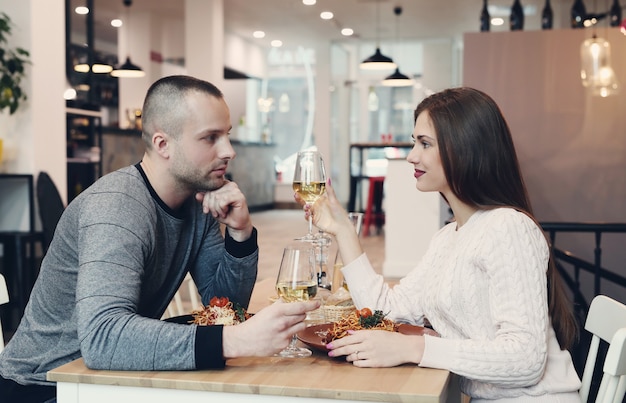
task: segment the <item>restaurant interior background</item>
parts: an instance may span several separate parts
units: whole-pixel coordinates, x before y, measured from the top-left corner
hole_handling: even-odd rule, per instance
[[[545,0],[521,0],[527,13],[523,31],[510,32],[507,26],[511,0],[489,1],[493,16],[501,12],[505,25],[491,28],[491,32],[478,32],[482,0],[454,0],[438,2],[398,0],[318,0],[317,6],[305,7],[300,0],[200,0],[172,1],[136,0],[126,9],[121,0],[95,0],[94,13],[99,28],[112,13],[127,18],[129,22],[110,38],[96,33],[93,47],[98,53],[122,62],[128,56],[148,74],[142,78],[118,78],[117,103],[102,108],[103,138],[100,160],[103,173],[136,161],[142,152],[137,130],[127,129],[129,118],[140,106],[149,84],[165,74],[187,73],[213,82],[222,89],[231,108],[232,136],[238,156],[230,171],[249,198],[252,208],[265,208],[291,200],[289,172],[278,173],[291,165],[290,156],[302,147],[316,145],[322,152],[341,200],[348,200],[350,143],[381,141],[381,134],[391,133],[395,141],[406,141],[412,130],[412,109],[427,94],[450,86],[469,85],[486,91],[500,104],[512,130],[535,212],[540,221],[592,222],[624,222],[626,199],[626,88],[626,37],[602,20],[594,28],[570,29],[571,0],[553,0],[554,29],[540,30],[540,14]],[[66,75],[65,4],[63,0],[0,0],[0,9],[10,15],[17,28],[11,42],[31,51],[32,60],[25,88],[30,98],[15,115],[2,117],[3,134],[15,152],[2,166],[5,173],[50,173],[66,201],[76,187],[68,173],[66,104],[61,95],[76,75]],[[595,33],[612,43],[612,66],[623,88],[619,94],[604,98],[591,95],[580,83],[580,44]],[[409,87],[383,87],[380,81],[392,71],[377,73],[359,71],[358,63],[374,52],[377,44],[416,83]],[[624,236],[608,234],[603,240],[603,266],[624,274]],[[558,245],[592,261],[594,252],[589,237],[573,235],[560,237]],[[80,45],[88,39],[79,25],[85,16],[72,16],[69,43]],[[586,1],[588,11],[602,11],[610,6],[609,1]],[[328,9],[336,13],[334,22],[319,21],[318,12]],[[356,34],[346,39],[338,33],[341,25],[353,25]],[[264,40],[253,39],[250,35],[256,28],[268,31]],[[606,288],[602,291],[620,300],[624,290]],[[275,48],[268,44],[273,37],[283,39],[283,47]],[[405,193],[386,197],[402,198],[416,191],[410,184]],[[394,15],[393,8],[399,5],[404,9],[401,15]],[[420,228],[406,228],[407,237]],[[227,80],[225,73],[241,77]],[[71,0],[72,5],[88,1]]]

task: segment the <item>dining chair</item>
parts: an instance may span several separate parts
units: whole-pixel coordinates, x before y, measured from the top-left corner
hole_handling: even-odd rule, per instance
[[[6,282],[4,277],[1,273],[0,276],[0,306],[9,302],[9,296],[7,287]],[[1,321],[1,317],[0,320],[0,353],[4,348],[4,341],[3,330]]]
[[[584,328],[592,334],[590,346],[583,373],[582,384],[579,394],[582,403],[587,403],[598,356],[598,352],[601,340],[609,344],[609,350],[605,358],[603,370],[604,371],[596,402],[622,402],[626,385],[626,379],[623,375],[626,368],[624,361],[624,339],[626,335],[626,305],[604,295],[597,295],[591,303]],[[608,392],[616,393],[621,389],[621,397],[614,399]],[[612,385],[609,390],[608,384]]]
[[[39,210],[39,215],[41,220],[43,233],[43,247],[44,253],[47,251],[54,234],[58,222],[65,208],[64,204],[57,187],[48,174],[42,171],[38,174],[36,185],[36,191]]]
[[[166,312],[166,316],[170,317],[186,315],[191,313],[191,311],[200,310],[202,306],[197,288],[190,274],[187,273],[180,287],[175,294],[168,306]],[[185,309],[185,305],[183,302],[183,295],[182,290],[186,287],[189,300],[191,306],[191,310]]]
[[[626,392],[626,328],[621,328],[615,334],[611,341],[609,348],[607,352],[603,369],[603,376],[597,398],[595,402],[617,403],[621,403],[624,399]]]

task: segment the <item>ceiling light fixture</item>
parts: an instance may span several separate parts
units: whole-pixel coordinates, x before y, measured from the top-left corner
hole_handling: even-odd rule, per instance
[[[602,38],[597,37],[594,26],[591,39],[584,40],[580,48],[581,62],[581,78],[583,86],[589,89],[592,95],[597,96],[605,97],[617,94],[619,91],[619,84],[616,76],[611,64],[611,51],[609,42]]]
[[[96,58],[93,63],[91,67],[91,71],[96,74],[105,74],[109,73],[113,70],[113,66],[101,60]],[[87,73],[90,71],[90,67],[88,63],[79,63],[74,66],[74,71],[82,73]]]
[[[376,50],[374,54],[366,59],[360,64],[360,68],[364,70],[389,70],[397,67],[391,58],[383,55],[380,50],[379,37],[379,0],[376,0]]]
[[[385,78],[382,82],[382,86],[394,87],[398,87],[409,86],[413,85],[413,80],[399,71],[399,67],[396,67],[395,72]],[[402,11],[402,7],[397,5],[394,9],[394,13],[396,16],[396,47],[399,42],[398,25],[399,16],[401,15]]]
[[[145,72],[138,66],[132,63],[128,54],[125,62],[121,65],[115,68],[110,74],[115,77],[132,78],[137,78],[145,76]],[[123,0],[123,3],[126,7],[126,21],[130,20],[129,19],[129,10],[133,0]],[[127,22],[126,27],[127,54],[129,52],[129,47],[130,28]]]

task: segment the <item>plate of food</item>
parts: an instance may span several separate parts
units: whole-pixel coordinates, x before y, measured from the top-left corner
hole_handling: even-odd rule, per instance
[[[409,335],[423,335],[440,336],[434,330],[425,327],[407,324],[398,324],[386,318],[382,311],[377,310],[372,312],[369,308],[364,308],[350,314],[335,322],[309,326],[297,335],[299,340],[310,347],[320,351],[327,351],[326,345],[332,341],[347,336],[349,330],[362,330],[366,329],[375,330],[393,331]]]
[[[194,311],[189,315],[184,315],[166,319],[166,321],[182,324],[195,324],[203,326],[216,325],[235,325],[243,322],[251,316],[243,307],[236,303],[231,302],[228,297],[214,297],[210,300],[209,304],[201,309]]]

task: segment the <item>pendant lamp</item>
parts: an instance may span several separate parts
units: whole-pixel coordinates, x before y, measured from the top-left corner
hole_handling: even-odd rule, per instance
[[[91,69],[88,63],[79,63],[74,66],[74,70],[77,72],[86,73],[90,71],[90,70],[94,73],[99,74],[104,74],[109,73],[113,70],[113,66],[110,65],[98,59],[95,59],[91,67]]]
[[[382,85],[390,87],[398,87],[409,86],[413,85],[413,80],[399,71],[399,67],[396,66],[395,72],[388,76],[382,81]],[[398,6],[393,8],[396,16],[396,43],[400,42],[399,41],[398,28],[398,19],[402,12],[402,7]]]
[[[360,68],[364,70],[389,70],[397,67],[392,59],[382,54],[380,50],[379,39],[378,37],[379,33],[379,13],[379,9],[378,5],[380,0],[376,0],[376,26],[377,44],[375,54],[367,58],[360,64]]]
[[[121,65],[115,68],[111,73],[112,76],[117,77],[135,78],[140,77],[144,77],[145,73],[140,67],[132,63],[128,54],[125,62]],[[123,0],[123,2],[126,7],[126,24],[129,20],[128,16],[129,12],[128,11],[132,3],[132,0]],[[126,36],[127,44],[128,46],[129,40],[129,35],[130,31],[127,25],[126,32]],[[129,47],[127,46],[127,53]]]
[[[581,46],[581,77],[583,86],[590,89],[592,95],[605,97],[619,93],[619,85],[614,71],[611,65],[611,51],[609,42],[602,38],[598,38],[595,34],[591,38],[584,41]]]

